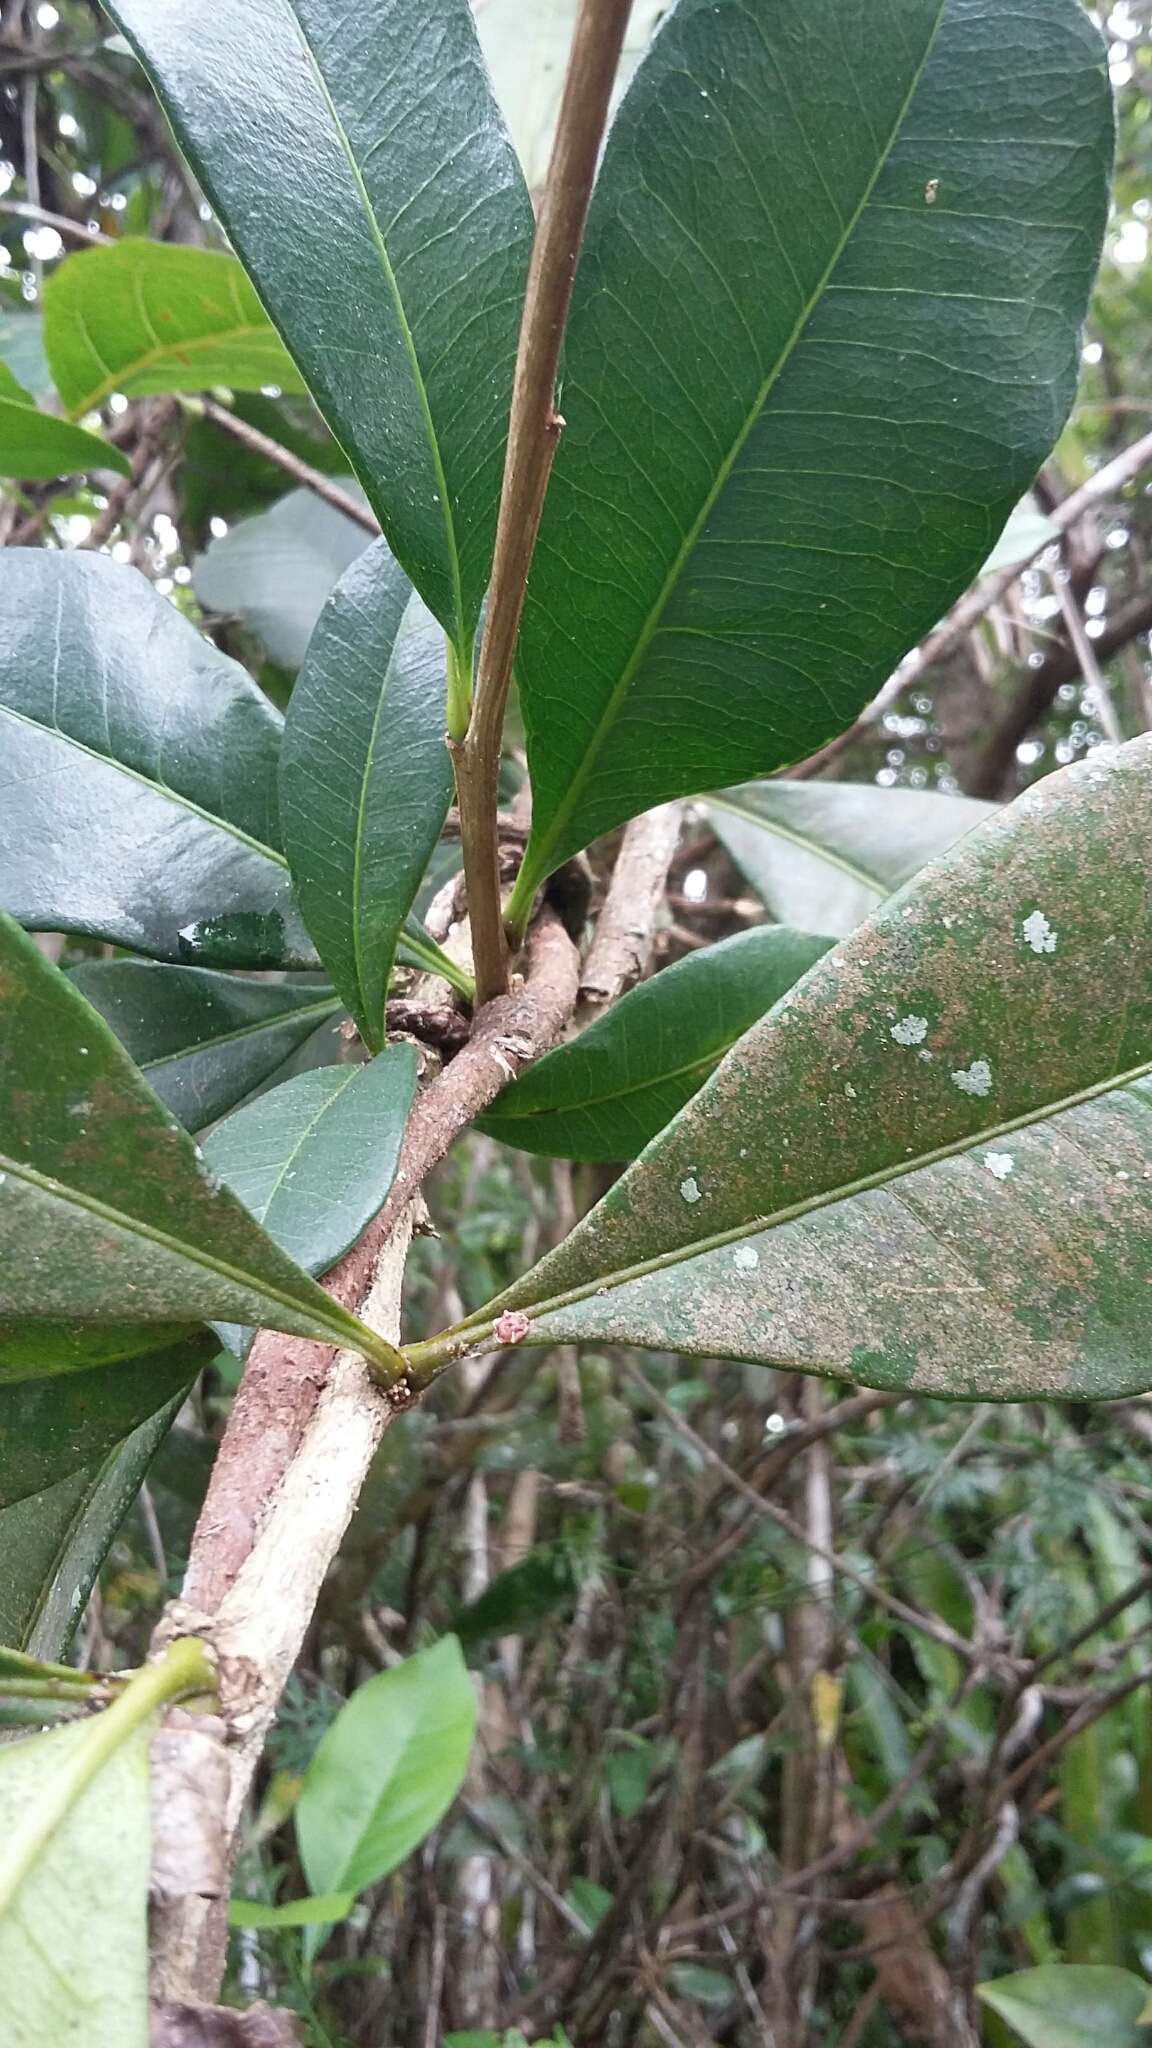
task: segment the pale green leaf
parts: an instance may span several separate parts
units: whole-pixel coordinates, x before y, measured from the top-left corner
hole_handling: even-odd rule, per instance
[[[463,1781],[472,1743],[476,1710],[473,1686],[455,1638],[449,1636],[359,1687],[326,1732],[307,1771],[294,1816],[305,1876],[316,1894],[365,1890],[398,1866],[442,1817]]]
[[[44,344],[58,391],[70,413],[78,417],[103,406],[112,394],[136,395],[200,391],[216,385],[251,391],[271,384],[300,392],[303,382],[236,258],[220,251],[129,238],[109,246],[83,250],[68,257],[50,276],[44,290]]]
[[[768,781],[727,790],[709,798],[709,822],[775,920],[834,937],[845,936],[929,861],[994,813],[995,806],[968,798],[865,784]]]
[[[978,1996],[1009,2024],[1027,2048],[1145,2048],[1148,2033],[1139,2025],[1148,1997],[1148,1985],[1129,1971],[1105,1966],[1053,1964],[1018,1973],[978,1986]]]
[[[298,670],[305,657],[311,636],[334,584],[370,543],[370,536],[359,524],[303,487],[286,495],[268,509],[233,526],[192,563],[192,583],[198,599],[208,612],[239,619],[260,641],[270,659],[284,669]],[[362,494],[349,479],[343,485],[356,498]]]

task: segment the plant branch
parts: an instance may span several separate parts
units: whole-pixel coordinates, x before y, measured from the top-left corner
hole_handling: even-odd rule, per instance
[[[227,1834],[234,1834],[278,1699],[308,1629],[323,1579],[338,1549],[375,1451],[394,1414],[411,1403],[413,1391],[403,1384],[381,1395],[359,1355],[265,1331],[253,1346],[194,1535],[184,1593],[161,1623],[161,1639],[194,1631],[214,1648],[220,1661],[225,1775],[204,1771],[204,1836],[224,1800]],[[478,1013],[471,1041],[423,1091],[412,1114],[392,1198],[327,1281],[328,1291],[389,1339],[398,1334],[404,1259],[422,1179],[515,1070],[559,1039],[576,999],[577,955],[559,921],[547,911],[530,935],[524,986]],[[157,1996],[172,1999],[213,1997],[220,1977],[225,1929],[217,1893],[227,1889],[225,1871],[211,1889],[199,1877],[170,1901],[154,1945]],[[156,1856],[169,1869],[180,1869],[180,1843],[167,1838],[172,1816],[163,1807],[156,1816]]]
[[[1052,529],[1040,543],[1017,562],[974,583],[926,638],[908,655],[855,722],[816,753],[786,771],[788,779],[810,779],[819,774],[855,742],[868,734],[885,712],[922,673],[946,655],[1006,596],[1025,569],[1061,535],[1067,533],[1085,514],[1114,495],[1152,463],[1152,431],[1121,452],[1052,510],[1049,516]]]
[[[488,607],[479,659],[474,705],[466,734],[452,734],[478,996],[481,1004],[504,992],[508,969],[499,877],[496,814],[503,725],[528,576],[556,446],[563,423],[554,408],[558,364],[595,172],[631,0],[581,0],[530,268],[519,341]]]
[[[643,976],[647,967],[657,915],[665,893],[667,873],[676,850],[683,816],[683,805],[671,802],[632,820],[625,830],[601,915],[581,974],[578,1023],[589,1022]]]
[[[379,523],[370,509],[351,496],[330,478],[294,454],[274,439],[212,400],[187,401],[187,409],[228,434],[246,448],[277,466],[297,484],[304,487],[373,536],[380,535]]]

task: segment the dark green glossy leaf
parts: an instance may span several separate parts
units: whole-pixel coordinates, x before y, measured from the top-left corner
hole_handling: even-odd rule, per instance
[[[200,1370],[219,1350],[212,1336],[198,1334],[177,1344],[100,1369],[0,1386],[0,1509],[55,1486],[74,1472],[110,1455],[139,1425],[183,1395]]]
[[[25,479],[50,479],[78,471],[110,469],[129,475],[131,466],[124,453],[99,437],[52,414],[41,412],[6,365],[0,362],[0,475]]]
[[[972,799],[863,784],[768,781],[726,791],[709,799],[709,822],[775,919],[836,937],[845,936],[926,863],[993,814],[995,806]]]
[[[140,1426],[120,1448],[45,1490],[0,1511],[0,1639],[47,1660],[60,1657],[67,1648],[108,1549],[138,1493],[150,1463],[182,1398],[178,1395]]]
[[[177,1317],[195,1323],[215,1318],[262,1324],[357,1347],[389,1364],[395,1353],[327,1295],[271,1241],[226,1188],[212,1180],[191,1140],[149,1089],[103,1020],[10,919],[0,919],[0,984],[5,1031],[0,1041],[0,1225],[6,1256],[0,1279],[0,1314],[9,1319],[121,1323],[127,1309],[142,1328]]]
[[[518,323],[531,231],[531,211],[519,169],[491,97],[466,0],[442,0],[432,11],[413,0],[218,0],[117,0],[111,11],[153,78],[187,153],[336,436],[349,455],[400,561],[462,652],[468,651],[488,576]]]
[[[111,1026],[157,1094],[187,1128],[197,1131],[214,1122],[266,1080],[324,1021],[340,1013],[334,994],[316,982],[250,980],[205,969],[162,966],[149,961],[87,962],[71,970],[69,977]]]
[[[186,1324],[124,1324],[81,1325],[73,1321],[40,1319],[34,1322],[19,1320],[0,1323],[0,1383],[12,1384],[82,1372],[137,1357],[145,1350],[152,1351],[187,1336]]]
[[[288,1081],[228,1116],[205,1141],[204,1152],[210,1166],[249,1209],[279,1247],[309,1272],[324,1272],[336,1263],[382,1206],[393,1181],[416,1082],[416,1054],[411,1045],[393,1045],[366,1065],[323,1068]]]
[[[351,1696],[324,1735],[308,1769],[294,1814],[304,1873],[314,1893],[360,1892],[398,1867],[442,1816],[459,1788],[466,1771],[475,1724],[476,1698],[455,1637],[449,1636],[365,1683]]]
[[[385,999],[397,941],[444,822],[451,796],[452,772],[446,741],[444,636],[382,541],[363,555],[345,574],[321,616],[291,700],[281,759],[280,810],[284,840],[300,910],[326,967],[371,1049],[383,1044]]]
[[[1147,847],[1152,825],[1152,740],[1144,738],[1047,779],[945,855],[824,959],[734,1047],[710,1081],[563,1244],[496,1306],[533,1306],[535,1341],[603,1340],[742,1357],[947,1395],[1108,1397],[1149,1386],[1147,1277],[1152,1236],[1152,1085],[1137,1079],[1152,1067],[1152,944]]]
[[[1138,2024],[1149,2006],[1150,1987],[1127,1970],[1104,1966],[1055,1964],[1021,1972],[978,1986],[978,1996],[1007,2022],[1028,2048],[1144,2048],[1148,2029]]]
[[[210,612],[239,618],[261,643],[271,660],[287,670],[299,670],[326,599],[343,573],[369,545],[370,536],[357,523],[304,488],[285,495],[269,509],[239,523],[211,544],[193,564],[193,586],[200,603]],[[356,485],[348,484],[352,496],[359,495]]]
[[[689,956],[638,986],[570,1043],[545,1056],[502,1092],[491,1110],[477,1122],[486,1133],[528,1151],[569,1158],[608,1161],[634,1158],[703,1084],[732,1045],[828,948],[831,941],[781,927],[758,927]]]
[[[128,238],[115,244],[74,253],[53,272],[44,289],[44,342],[56,386],[69,412],[78,417],[102,406],[114,392],[129,395],[200,391],[216,385],[254,391],[269,385],[300,391],[301,379],[238,261],[224,252]]]
[[[522,912],[541,877],[600,832],[662,799],[763,774],[809,752],[843,728],[976,573],[1058,431],[1075,391],[1079,333],[1104,227],[1113,128],[1101,39],[1076,0],[1024,0],[1009,16],[987,0],[880,0],[864,8],[823,0],[803,12],[733,0],[680,0],[637,73],[610,135],[590,217],[566,344],[562,435],[533,568],[518,664],[534,791],[534,835],[515,905]]]
[[[17,549],[7,552],[0,587],[0,905],[29,927],[85,933],[146,953],[231,964],[249,965],[313,964],[314,956],[292,908],[286,867],[277,850],[276,776],[281,720],[242,668],[219,653],[137,572],[97,554]]]

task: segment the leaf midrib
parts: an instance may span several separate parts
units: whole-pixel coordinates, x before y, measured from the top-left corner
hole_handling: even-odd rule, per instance
[[[893,891],[891,887],[824,844],[766,818],[726,797],[714,794],[708,800],[708,806],[726,811],[735,817],[752,824],[769,835],[779,838],[842,872],[848,878],[867,888],[881,900]]]
[[[606,1105],[626,1099],[698,1074],[706,1078],[743,1033],[739,1032],[724,1039],[716,1048],[677,1068],[662,1071],[652,1076],[596,1096],[586,1096],[575,1102],[534,1106],[519,1110],[509,1107],[497,1115],[496,1104],[485,1118],[486,1122],[544,1123],[553,1118],[569,1118]],[[573,1050],[580,1044],[577,1038],[573,1043]]]
[[[596,1294],[609,1292],[654,1272],[685,1263],[747,1237],[758,1236],[868,1192],[1036,1124],[1046,1122],[1103,1095],[1118,1092],[1152,1073],[1152,1057],[1136,1066],[1051,1103],[983,1128],[949,1143],[812,1196],[766,1216],[749,1218],[742,1224],[630,1266],[599,1274],[595,1279],[535,1303],[516,1304],[533,1320]],[[464,1332],[492,1322],[486,1310],[455,1327]]]
[[[114,755],[106,754],[58,727],[21,712],[8,703],[0,702],[0,713],[31,730],[59,740],[181,807],[208,824],[228,833],[240,843],[287,871],[287,862],[283,855],[219,814],[210,811],[165,783],[151,778]]]
[[[217,1276],[298,1316],[311,1315],[317,1327],[340,1332],[340,1341],[346,1341],[350,1333],[347,1323],[336,1317],[329,1319],[299,1295],[289,1294],[275,1283],[267,1282],[196,1246],[180,1240],[83,1191],[75,1189],[21,1161],[0,1152],[0,1169],[42,1195],[54,1199],[126,1234],[149,1243],[195,1267]]]
[[[551,850],[562,835],[584,791],[604,741],[640,665],[658,631],[665,610],[707,522],[775,386],[789,364],[872,197],[875,187],[898,140],[936,43],[948,0],[940,0],[931,37],[865,188],[811,296],[802,307],[793,328],[757,396],[694,521],[690,524],[631,654],[621,672],[563,800],[537,846],[534,860],[526,858],[522,875],[529,874],[533,890],[550,870]]]
[[[333,997],[294,1007],[286,1007],[212,1038],[197,1041],[164,1054],[141,1058],[138,1062],[141,1071],[146,1073],[203,1054],[212,1054],[218,1049],[298,1021],[310,1022],[338,1011],[341,1007],[339,998]]]
[[[315,1112],[298,1132],[289,1150],[282,1158],[275,1169],[275,1180],[260,1208],[251,1207],[250,1212],[263,1227],[267,1228],[267,1219],[282,1189],[289,1170],[306,1146],[310,1138],[329,1112],[342,1098],[346,1089],[365,1068],[360,1066],[346,1068],[338,1084],[319,1104]]]
[[[73,424],[85,414],[100,406],[113,393],[124,390],[140,373],[170,359],[199,351],[206,353],[233,342],[264,343],[273,353],[272,371],[277,368],[277,360],[283,363],[284,345],[271,327],[246,323],[233,329],[218,329],[208,335],[159,345],[132,358],[131,363],[122,365],[69,410],[68,423]],[[93,343],[89,343],[99,359],[100,353]]]
[[[351,141],[307,32],[292,1],[284,0],[284,6],[298,33],[304,55],[333,124],[341,148],[344,153],[394,307],[425,426],[425,435],[439,489],[439,501],[449,561],[456,614],[454,638],[462,651],[466,631],[459,554],[448,484],[427,388],[408,317],[387,246]]]

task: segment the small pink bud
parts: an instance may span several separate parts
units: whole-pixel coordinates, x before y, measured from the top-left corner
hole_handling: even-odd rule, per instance
[[[504,1312],[493,1324],[493,1335],[499,1343],[506,1345],[514,1345],[523,1341],[528,1334],[531,1326],[529,1317],[523,1312],[518,1310]]]

